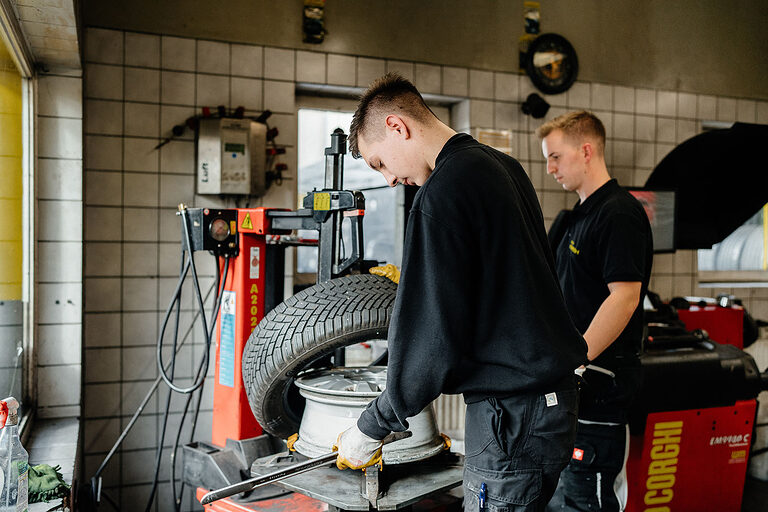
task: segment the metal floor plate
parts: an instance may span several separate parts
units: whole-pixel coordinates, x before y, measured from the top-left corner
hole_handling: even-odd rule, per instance
[[[429,496],[446,491],[461,484],[463,475],[463,457],[447,452],[423,461],[409,464],[393,465],[385,465],[380,474],[380,487],[383,493],[376,503],[376,510],[397,510],[413,504]],[[370,511],[370,504],[365,495],[365,477],[362,471],[339,470],[334,466],[320,468],[276,482],[272,484],[322,501],[343,510],[356,511]],[[295,463],[298,459],[292,458],[269,464],[271,457],[265,457],[254,462],[251,471],[252,476],[259,476],[276,470],[281,466]]]

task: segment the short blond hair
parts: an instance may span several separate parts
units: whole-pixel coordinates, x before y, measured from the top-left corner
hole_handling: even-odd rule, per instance
[[[604,126],[600,119],[592,113],[584,110],[565,113],[545,123],[536,129],[536,135],[541,139],[546,137],[555,130],[561,130],[566,137],[577,144],[581,143],[586,138],[593,138],[596,142],[596,149],[600,155],[604,155],[605,147],[606,134]]]

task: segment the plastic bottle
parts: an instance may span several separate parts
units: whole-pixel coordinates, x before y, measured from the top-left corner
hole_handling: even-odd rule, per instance
[[[18,429],[18,411],[19,403],[15,398],[10,397],[0,401],[0,444],[0,512],[28,512],[28,454],[21,444]]]

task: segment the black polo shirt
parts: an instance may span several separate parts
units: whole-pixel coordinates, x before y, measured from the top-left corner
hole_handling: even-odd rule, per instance
[[[648,218],[641,204],[612,178],[581,203],[577,204],[568,218],[566,231],[557,248],[556,255],[557,272],[567,307],[576,326],[582,334],[586,331],[599,308],[609,294],[608,284],[612,282],[642,282],[641,299],[627,326],[619,336],[593,363],[611,369],[635,365],[640,350],[643,330],[643,301],[649,282],[653,257],[652,233]]]

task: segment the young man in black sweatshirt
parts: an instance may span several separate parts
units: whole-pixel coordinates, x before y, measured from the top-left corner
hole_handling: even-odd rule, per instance
[[[586,344],[570,320],[560,291],[537,197],[525,171],[514,159],[444,125],[427,106],[414,85],[397,74],[388,74],[374,82],[361,98],[350,129],[350,151],[384,176],[391,187],[399,183],[420,186],[409,215],[399,287],[388,334],[389,359],[386,390],[364,410],[356,425],[338,436],[338,467],[363,468],[380,460],[381,440],[392,431],[406,431],[408,418],[417,414],[442,393],[462,393],[467,404],[465,440],[465,511],[479,509],[481,487],[487,504],[512,510],[543,510],[572,454],[576,423],[577,397],[574,369],[586,362]]]

